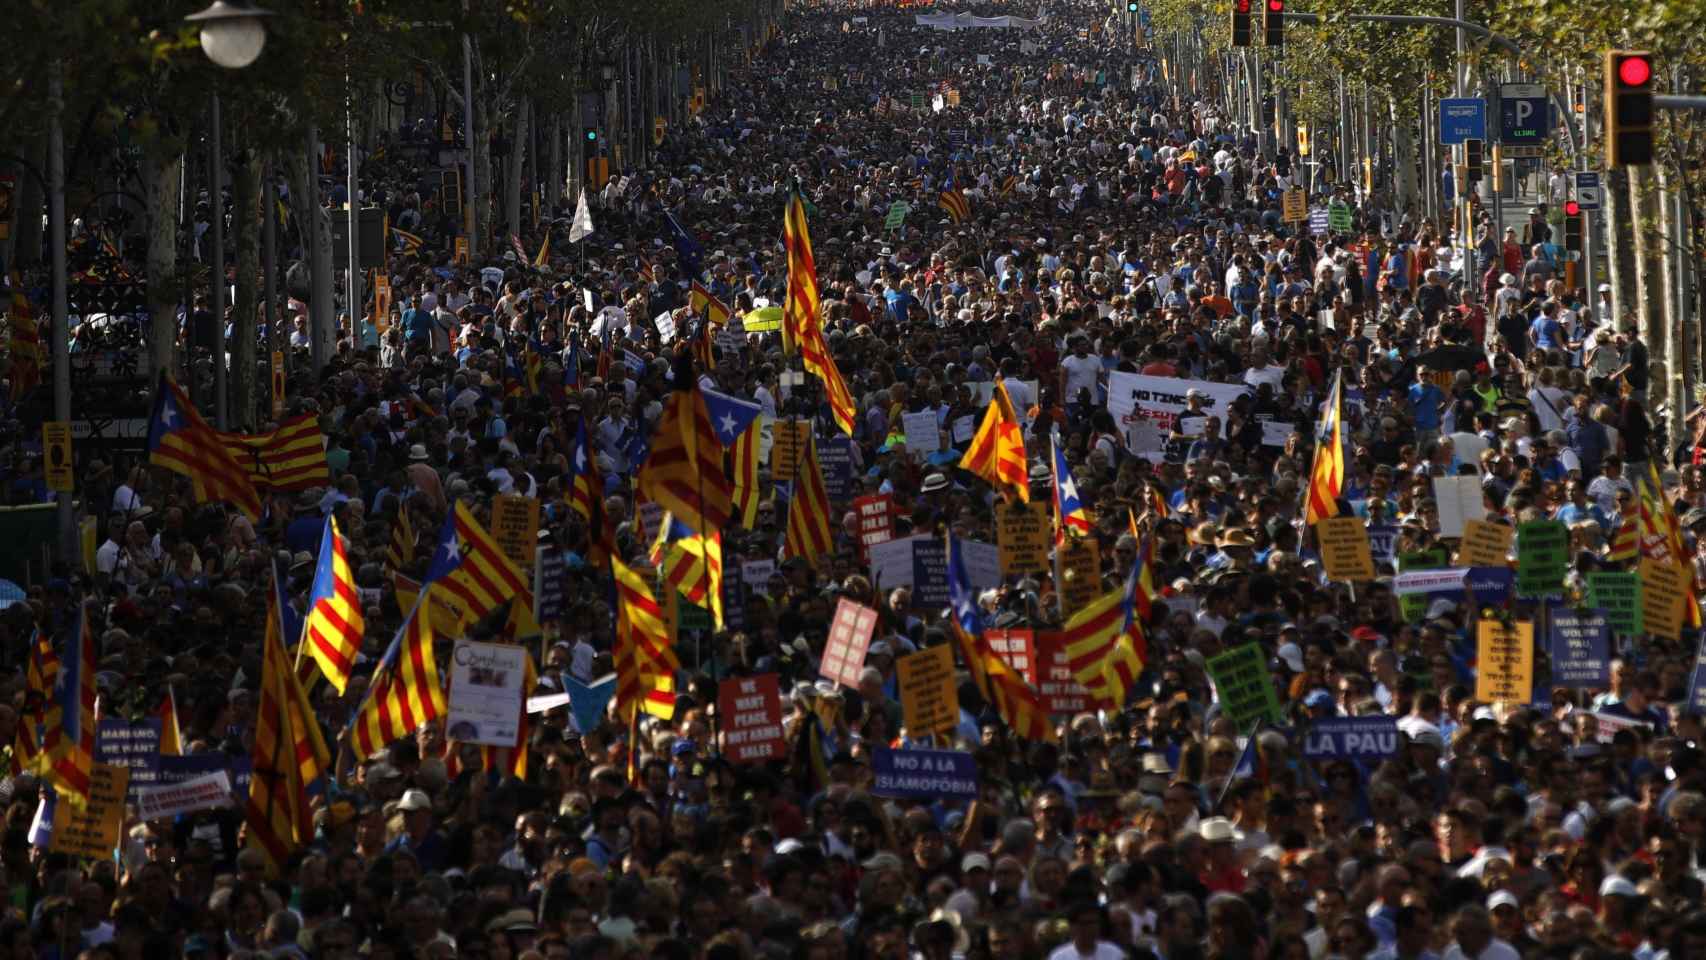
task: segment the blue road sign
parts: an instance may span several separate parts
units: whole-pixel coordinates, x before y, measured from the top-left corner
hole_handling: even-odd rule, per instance
[[[1485,101],[1479,98],[1449,98],[1440,100],[1440,142],[1447,145],[1459,145],[1470,139],[1486,140],[1486,116]]]
[[[1600,174],[1596,171],[1578,171],[1575,175],[1575,187],[1576,199],[1582,211],[1590,212],[1599,210],[1601,206],[1602,195]]]
[[[1549,112],[1546,89],[1542,84],[1503,84],[1500,89],[1501,115],[1500,139],[1503,144],[1517,146],[1540,146],[1545,142],[1550,129]]]

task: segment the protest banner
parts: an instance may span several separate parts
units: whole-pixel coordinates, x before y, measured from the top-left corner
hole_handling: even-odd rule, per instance
[[[220,752],[161,757],[158,786],[180,783],[220,770],[228,771],[235,805],[240,805],[245,802],[252,777],[252,759],[248,756],[234,756]]]
[[[834,682],[852,689],[858,689],[860,675],[864,667],[866,655],[878,618],[875,610],[844,597],[839,599],[820,662],[820,675]]]
[[[791,480],[797,473],[810,439],[811,423],[806,420],[777,420],[772,426],[772,444],[770,454],[771,479],[778,481]]]
[[[1206,667],[1223,710],[1240,731],[1249,731],[1259,720],[1277,724],[1283,717],[1273,680],[1267,669],[1267,659],[1258,643],[1246,643],[1208,660]]]
[[[1000,570],[1002,574],[1021,575],[1046,571],[1051,540],[1049,509],[1047,502],[1039,500],[1029,503],[1016,502],[996,508],[997,534]]]
[[[1634,731],[1638,737],[1643,729],[1651,729],[1652,723],[1602,711],[1583,711],[1585,715],[1595,718],[1595,742],[1608,744],[1612,743],[1617,733],[1624,730]]]
[[[1612,630],[1620,634],[1636,634],[1644,632],[1642,613],[1641,583],[1637,571],[1621,572],[1594,572],[1586,574],[1587,606],[1603,611]]]
[[[1443,547],[1436,546],[1427,550],[1396,555],[1395,568],[1400,574],[1436,569],[1446,567],[1450,560],[1449,555]],[[1406,622],[1418,622],[1425,612],[1428,605],[1427,597],[1411,595],[1399,597],[1401,614]],[[1394,581],[1394,593],[1401,593],[1398,589]]]
[[[1314,525],[1324,569],[1330,579],[1342,581],[1363,581],[1375,579],[1375,573],[1371,547],[1363,520],[1355,516],[1342,516],[1323,519]]]
[[[1639,565],[1643,626],[1646,633],[1671,639],[1679,639],[1684,617],[1684,605],[1688,599],[1685,587],[1685,569],[1677,564],[1643,557]]]
[[[1562,522],[1551,520],[1537,520],[1521,524],[1516,530],[1517,552],[1517,595],[1523,597],[1562,596],[1563,579],[1569,568],[1569,530]]]
[[[1031,629],[1003,629],[991,628],[986,630],[984,636],[992,651],[1035,687],[1037,683],[1036,673],[1038,653],[1036,635]]]
[[[900,658],[896,664],[904,721],[910,737],[919,738],[934,734],[950,735],[959,722],[958,690],[955,684],[953,651],[950,645],[940,644]]]
[[[872,752],[873,793],[878,796],[907,798],[977,800],[979,793],[978,771],[972,753],[957,751],[877,747]]]
[[[493,498],[491,509],[492,534],[500,549],[522,571],[531,570],[538,541],[540,502],[535,498],[511,494],[502,494]]]
[[[1186,399],[1187,390],[1195,389],[1203,394],[1203,408],[1205,412],[1223,416],[1235,398],[1253,392],[1247,385],[1151,376],[1111,370],[1108,374],[1106,407],[1113,416],[1122,436],[1126,434],[1131,424],[1141,419],[1153,421],[1165,432],[1171,431],[1179,414],[1189,409]]]
[[[944,541],[933,536],[921,534],[910,537],[876,544],[869,549],[869,561],[874,584],[885,590],[903,586],[912,589],[912,605],[923,607],[945,607],[947,600],[946,555]],[[975,589],[987,589],[1000,585],[999,551],[997,545],[962,539],[959,543],[969,580]]]
[[[130,795],[127,799],[134,801],[139,790],[157,785],[160,780],[161,759],[160,748],[162,721],[157,718],[148,718],[132,723],[118,717],[103,717],[97,729],[94,762],[125,768],[130,772],[126,785]]]
[[[1509,552],[1516,531],[1508,525],[1481,520],[1469,520],[1465,524],[1457,562],[1465,566],[1500,566],[1509,564]]]
[[[179,783],[148,787],[138,791],[136,800],[138,820],[146,821],[172,819],[178,816],[206,809],[227,808],[233,806],[232,788],[228,771],[221,769]]]
[[[1548,606],[1548,643],[1552,686],[1602,688],[1610,686],[1611,629],[1608,618],[1603,611],[1580,611],[1558,604]]]
[[[1058,564],[1061,576],[1062,617],[1067,618],[1093,601],[1102,593],[1098,542],[1089,538],[1069,537],[1066,542],[1057,548]]]
[[[1305,734],[1303,752],[1306,760],[1330,760],[1347,759],[1373,761],[1381,761],[1392,758],[1398,753],[1399,739],[1396,717],[1387,715],[1330,718],[1314,721]]]
[[[1528,704],[1532,698],[1534,674],[1534,628],[1532,622],[1516,621],[1508,625],[1500,621],[1483,619],[1477,625],[1476,700]]]
[[[513,644],[496,644],[459,640],[454,644],[448,695],[447,738],[460,742],[513,748],[517,741],[519,717],[527,691],[522,690],[526,657],[526,648]]]
[[[77,810],[69,802],[55,802],[50,851],[105,860],[109,860],[118,844],[125,813],[125,801],[130,772],[128,768],[107,764],[97,763],[92,766],[88,801],[83,810]]]
[[[860,497],[851,502],[858,519],[861,553],[867,553],[871,546],[889,541],[893,538],[893,495],[885,493]]]
[[[1108,705],[1099,702],[1077,679],[1071,668],[1063,635],[1059,630],[1036,633],[1032,681],[1047,712],[1053,715],[1074,715]]]
[[[718,693],[718,712],[723,754],[736,764],[753,763],[785,758],[787,750],[783,728],[778,674],[766,673],[755,676],[731,678],[720,683]]]

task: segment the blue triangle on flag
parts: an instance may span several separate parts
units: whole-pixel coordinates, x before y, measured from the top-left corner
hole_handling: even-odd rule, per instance
[[[710,422],[718,437],[725,447],[731,447],[759,415],[762,409],[758,403],[739,399],[714,390],[701,389]]]
[[[589,684],[584,684],[564,672],[562,679],[565,690],[569,695],[571,708],[577,729],[583,733],[596,729],[601,721],[607,706],[616,691],[616,679],[613,673]]]

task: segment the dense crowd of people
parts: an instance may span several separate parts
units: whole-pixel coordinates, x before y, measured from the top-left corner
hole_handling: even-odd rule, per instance
[[[1646,346],[1605,297],[1566,287],[1542,209],[1521,234],[1478,231],[1473,269],[1449,249],[1451,226],[1382,207],[1384,196],[1317,171],[1313,201],[1350,207],[1351,229],[1320,233],[1280,219],[1280,197],[1304,169],[1286,150],[1264,157],[1210,87],[1181,98],[1097,4],[1046,3],[1039,22],[938,31],[897,10],[797,10],[685,128],[669,132],[655,165],[589,188],[592,236],[572,243],[574,203],[521,240],[552,252],[537,266],[490,237],[472,264],[454,259],[456,222],[433,199],[437,173],[393,156],[362,171],[393,224],[423,241],[388,261],[394,307],[317,372],[308,367],[306,306],[291,302],[289,414],[318,413],[333,483],[269,497],[257,523],[135,455],[81,462],[78,495],[100,530],[92,570],[64,570],[0,613],[8,664],[0,742],[13,743],[36,629],[63,639],[84,603],[93,617],[104,715],[150,716],[170,691],[185,754],[250,755],[273,570],[298,606],[312,579],[327,515],[347,537],[368,636],[349,688],[311,693],[339,771],[314,791],[316,839],[278,872],[247,841],[241,806],[125,825],[116,857],[97,861],[31,845],[40,787],[28,771],[3,781],[8,906],[0,952],[53,958],[446,957],[696,960],[1119,960],[1479,960],[1705,956],[1706,757],[1693,689],[1697,634],[1615,633],[1601,679],[1557,679],[1540,629],[1528,700],[1477,700],[1479,621],[1545,619],[1532,598],[1398,594],[1398,568],[1449,567],[1465,510],[1503,527],[1556,518],[1570,529],[1565,601],[1584,606],[1589,575],[1634,568],[1618,541],[1645,503],[1665,503],[1679,519],[1688,574],[1703,572],[1706,478],[1691,447],[1663,438],[1649,417]],[[680,628],[674,717],[586,722],[567,704],[534,715],[524,779],[428,725],[355,764],[343,734],[407,608],[393,574],[423,578],[444,517],[460,501],[489,523],[492,497],[516,492],[542,501],[540,547],[562,556],[561,608],[537,639],[539,695],[578,689],[612,671],[613,612],[599,529],[571,507],[576,435],[589,437],[619,558],[647,570],[653,533],[634,497],[650,434],[681,379],[762,405],[767,454],[776,419],[810,418],[822,443],[838,433],[822,390],[760,321],[787,297],[782,207],[794,188],[805,197],[829,348],[856,401],[848,477],[832,491],[833,550],[813,565],[783,550],[791,500],[763,465],[755,519],[722,530],[724,571],[761,571],[729,597],[725,630]],[[1018,737],[959,659],[959,726],[935,738],[905,727],[896,661],[952,641],[948,611],[876,575],[853,498],[891,495],[894,530],[996,544],[1002,499],[960,461],[998,381],[1022,418],[1034,502],[1055,503],[1052,449],[1058,446],[1089,520],[1105,592],[1146,563],[1157,592],[1141,635],[1144,669],[1120,702],[1052,716],[1053,739]],[[1329,580],[1304,512],[1323,405],[1340,382],[1345,460],[1337,507],[1381,537],[1374,581]],[[719,680],[779,674],[788,749],[781,760],[732,763],[717,708]],[[970,752],[977,799],[894,796],[874,778],[880,752],[927,745]],[[1058,631],[1073,612],[1054,565],[983,588],[976,599],[990,628]],[[1268,723],[1240,723],[1210,678],[1210,660],[1255,643],[1281,709]],[[855,687],[819,676],[832,615],[845,598],[880,615]],[[1373,758],[1321,759],[1308,740],[1340,719],[1394,717],[1399,738]],[[1171,405],[1115,395],[1131,374],[1175,382]],[[735,319],[704,334],[689,295],[697,280]],[[12,500],[48,498],[36,463],[10,474]],[[1473,476],[1480,503],[1441,505],[1438,480]],[[400,571],[387,561],[401,512],[417,542]],[[927,411],[940,435],[907,434],[907,416]],[[469,629],[476,638],[506,637],[502,613]],[[951,189],[966,198],[963,218],[938,202]],[[1039,13],[985,3],[979,15]]]

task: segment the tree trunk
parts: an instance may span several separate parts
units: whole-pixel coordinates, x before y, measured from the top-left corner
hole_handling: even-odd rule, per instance
[[[545,186],[547,190],[548,204],[553,211],[562,206],[564,181],[563,152],[563,117],[560,110],[553,110],[550,131],[550,144]]]
[[[259,257],[258,215],[260,210],[259,159],[253,150],[240,148],[232,166],[232,234],[236,264],[236,281],[233,305],[233,332],[230,401],[231,421],[241,429],[252,432],[259,421],[256,387]]]
[[[1603,217],[1603,235],[1606,248],[1607,276],[1605,282],[1611,286],[1612,316],[1599,318],[1620,325],[1628,311],[1629,299],[1626,286],[1628,279],[1624,259],[1628,252],[1624,228],[1630,222],[1626,212],[1630,209],[1625,175],[1619,170],[1608,170],[1602,191]],[[1589,301],[1597,305],[1597,292],[1589,291]]]
[[[509,157],[507,162],[505,200],[505,221],[511,235],[520,236],[525,232],[522,222],[521,205],[524,158],[528,138],[529,100],[522,96],[517,104]]]
[[[34,170],[34,174],[26,172],[19,177],[16,189],[17,221],[13,240],[15,259],[8,258],[6,262],[21,267],[41,265],[44,242],[44,221],[47,200],[44,181],[37,178],[46,176],[47,138],[45,134],[26,141],[26,156]]]
[[[1640,329],[1647,341],[1650,357],[1655,366],[1653,379],[1649,387],[1649,405],[1655,404],[1666,396],[1666,387],[1658,381],[1668,378],[1668,363],[1670,359],[1669,328],[1665,322],[1656,260],[1660,254],[1651,231],[1656,221],[1656,212],[1649,168],[1630,168],[1629,181],[1634,246],[1635,307]]]
[[[1400,109],[1396,100],[1389,99],[1389,113],[1392,124],[1393,148],[1395,156],[1402,159],[1393,165],[1393,203],[1395,220],[1401,218],[1404,212],[1413,210],[1417,201],[1416,171],[1409,159],[1416,156],[1412,133],[1407,120],[1400,116]]]
[[[1663,312],[1665,328],[1671,339],[1671,347],[1667,383],[1662,386],[1655,384],[1655,394],[1666,399],[1668,406],[1666,425],[1668,435],[1673,443],[1681,437],[1682,419],[1689,407],[1685,386],[1685,373],[1691,358],[1683,325],[1683,314],[1678,282],[1680,270],[1678,245],[1681,238],[1677,222],[1672,177],[1667,166],[1660,162],[1654,166],[1657,177],[1655,194],[1661,291],[1659,299]]]
[[[150,318],[148,370],[152,381],[162,370],[173,371],[177,330],[177,309],[182,284],[177,267],[178,237],[177,220],[183,144],[174,141],[154,139],[144,144],[141,154],[143,179],[146,192],[147,262],[147,300]]]
[[[310,129],[306,151],[288,151],[292,186],[291,191],[310,277],[309,304],[310,329],[316,348],[313,356],[325,363],[336,354],[336,324],[333,297],[332,239],[325,212],[317,201],[318,192],[317,169],[320,147],[317,131]]]

